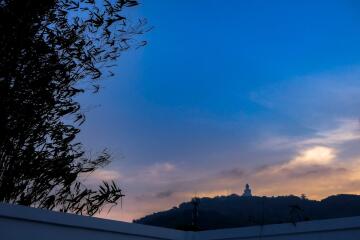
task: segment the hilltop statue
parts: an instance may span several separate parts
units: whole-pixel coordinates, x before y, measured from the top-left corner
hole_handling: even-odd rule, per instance
[[[245,187],[244,191],[242,196],[245,197],[251,197],[252,195],[251,190],[249,184],[246,184]]]

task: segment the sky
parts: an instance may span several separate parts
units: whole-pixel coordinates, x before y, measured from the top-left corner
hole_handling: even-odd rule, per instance
[[[119,61],[113,78],[104,80],[99,94],[81,96],[80,101],[87,116],[87,121],[82,127],[80,139],[90,154],[95,154],[106,148],[112,153],[113,162],[86,179],[91,185],[98,181],[115,179],[126,194],[122,206],[114,207],[110,213],[102,213],[100,217],[126,221],[138,218],[150,213],[168,209],[194,197],[241,194],[246,183],[250,184],[253,194],[261,196],[296,195],[306,194],[310,199],[321,199],[332,194],[347,193],[360,194],[360,5],[358,1],[346,0],[309,1],[249,0],[239,1],[143,0],[138,8],[131,13],[135,21],[138,16],[145,17],[154,28],[142,37],[149,42],[147,46],[124,53]]]

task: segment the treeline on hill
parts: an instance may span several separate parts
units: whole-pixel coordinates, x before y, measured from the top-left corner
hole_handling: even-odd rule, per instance
[[[310,200],[304,197],[290,196],[268,197],[244,197],[233,194],[228,196],[223,196],[212,198],[201,198],[200,202],[198,220],[198,229],[205,230],[240,227],[256,225],[287,223],[291,223],[295,224],[300,221],[317,220],[322,219],[357,216],[360,215],[360,195],[338,195],[330,196],[320,201]],[[166,211],[155,213],[133,221],[136,223],[185,230],[191,229],[192,215],[193,205],[189,202],[185,202],[176,207]]]

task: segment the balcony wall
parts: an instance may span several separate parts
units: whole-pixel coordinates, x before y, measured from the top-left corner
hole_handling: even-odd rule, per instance
[[[337,239],[356,240],[360,239],[360,217],[342,218],[325,220],[302,222],[295,224],[282,224],[250,227],[196,232],[187,232],[123,222],[102,219],[55,212],[7,204],[0,204],[0,239],[9,240],[22,240],[26,239],[33,240],[113,240],[222,240],[246,240],[250,239],[285,240],[296,240],[301,239],[318,240],[322,239],[327,240]]]

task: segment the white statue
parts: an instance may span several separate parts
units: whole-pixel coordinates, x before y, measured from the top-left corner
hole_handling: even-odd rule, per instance
[[[246,184],[245,187],[244,191],[242,196],[247,197],[251,197],[252,196],[251,191],[249,184]]]

